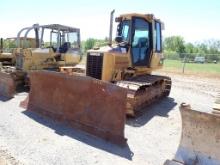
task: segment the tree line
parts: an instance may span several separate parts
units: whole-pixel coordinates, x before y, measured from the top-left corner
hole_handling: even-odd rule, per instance
[[[220,60],[220,40],[213,40],[215,39],[206,40],[199,42],[192,43],[188,42],[185,42],[183,37],[181,36],[172,36],[170,37],[166,37],[164,40],[163,45],[164,47],[164,51],[166,58],[173,59],[187,58],[189,60],[193,60],[196,56],[200,56],[205,57],[206,61],[210,62],[215,60],[218,61]]]
[[[108,45],[108,41],[109,42],[107,37],[103,38],[105,39],[101,39],[89,38],[86,40],[81,41],[81,47],[84,54],[86,53],[86,51],[95,47],[99,47]],[[12,49],[12,48],[16,48],[16,40],[14,39],[4,39],[3,42],[3,47],[5,51],[8,51]],[[50,44],[49,42],[45,42],[44,45],[46,45],[45,47],[49,46]]]
[[[185,42],[184,38],[181,36],[169,36],[171,37],[166,37],[163,42],[164,53],[166,58],[171,59],[178,59],[186,58],[189,60],[194,60],[195,56],[200,56],[205,57],[207,61],[212,61],[217,60],[215,61],[220,61],[220,40],[214,40],[212,39],[193,43],[187,42]],[[84,52],[88,51],[87,50],[97,46],[103,46],[108,44],[108,39],[106,36],[106,38],[102,40],[98,39],[90,38],[82,42],[83,53]]]
[[[106,39],[102,39],[88,38],[88,39],[81,42],[81,45],[83,53],[85,54],[87,50],[91,49],[95,47],[99,47],[108,45],[109,41],[107,37],[104,38]]]
[[[179,59],[186,58],[190,60],[192,60],[197,56],[201,56],[205,57],[207,61],[214,61],[212,60],[220,61],[220,40],[216,40],[212,39],[193,43],[187,42],[185,42],[184,38],[181,36],[169,36],[171,37],[166,37],[163,42],[163,46],[165,57],[169,59]],[[106,36],[104,39],[100,39],[90,38],[81,42],[81,47],[84,54],[86,54],[86,51],[95,47],[99,47],[103,46],[108,45],[108,39]],[[15,42],[10,40],[5,40],[4,43],[4,47],[9,48],[14,48],[15,46]]]

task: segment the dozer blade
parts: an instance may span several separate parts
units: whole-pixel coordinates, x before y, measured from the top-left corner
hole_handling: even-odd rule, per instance
[[[107,140],[120,145],[126,144],[126,140],[124,137],[124,128],[126,117],[126,90],[119,87],[113,84],[94,79],[89,77],[78,75],[67,75],[67,74],[49,71],[38,71],[30,73],[31,90],[30,88],[29,99],[26,99],[23,103],[28,102],[27,109],[41,114],[62,122],[64,122],[71,126]]]
[[[211,113],[204,112],[193,110],[191,109],[190,105],[182,104],[180,108],[182,119],[182,135],[180,144],[174,160],[173,159],[172,163],[176,162],[188,165],[220,165],[220,117]]]
[[[0,96],[1,96],[5,97],[9,99],[13,97],[16,91],[16,87],[15,82],[11,74],[2,72],[0,72]]]
[[[220,115],[220,92],[217,97],[213,106],[213,111],[211,111],[215,114]]]

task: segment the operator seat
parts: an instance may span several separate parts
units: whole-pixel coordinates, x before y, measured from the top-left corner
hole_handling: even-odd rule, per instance
[[[71,46],[71,43],[69,42],[65,42],[60,46],[59,51],[61,53],[66,53]]]

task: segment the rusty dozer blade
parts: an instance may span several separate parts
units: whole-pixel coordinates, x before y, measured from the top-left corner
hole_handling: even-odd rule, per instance
[[[220,165],[220,116],[215,115],[211,113],[192,110],[190,106],[183,103],[180,107],[180,109],[182,120],[182,132],[181,141],[177,152],[174,160],[169,163],[168,164],[168,160],[166,165],[172,165],[171,163],[191,165]]]
[[[212,113],[219,115],[220,115],[220,92],[216,98],[215,102],[213,106],[213,109]]]
[[[11,98],[13,97],[16,91],[16,87],[14,79],[11,74],[3,72],[0,72],[0,96],[2,96],[10,99]]]
[[[117,144],[122,145],[126,145],[126,140],[124,136],[124,128],[126,117],[126,90],[119,87],[113,84],[88,77],[79,75],[68,75],[63,73],[48,71],[36,71],[30,73],[30,77],[31,87],[29,95],[29,99],[26,99],[23,104],[27,103],[27,110],[33,111],[59,121],[64,122],[73,127],[79,129]]]

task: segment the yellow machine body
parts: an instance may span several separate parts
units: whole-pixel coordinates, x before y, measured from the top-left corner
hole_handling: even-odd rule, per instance
[[[63,73],[55,72],[37,71],[30,73],[30,79],[31,87],[29,97],[21,105],[31,111],[59,120],[69,122],[70,125],[102,138],[118,144],[125,144],[124,129],[126,115],[134,116],[140,109],[161,97],[169,95],[171,85],[171,81],[169,77],[154,75],[150,74],[153,70],[161,68],[163,59],[162,48],[162,42],[161,31],[163,26],[161,20],[155,19],[153,15],[135,14],[125,14],[115,19],[119,24],[117,30],[116,44],[111,44],[111,38],[108,46],[99,48],[95,48],[87,52],[86,75],[67,71]],[[158,27],[156,29],[156,22]],[[113,16],[111,15],[111,21]]]
[[[164,58],[162,48],[162,31],[164,28],[164,24],[160,20],[155,18],[152,14],[139,14],[134,13],[130,14],[125,14],[121,15],[115,19],[118,23],[117,30],[117,35],[115,39],[115,43],[105,47],[97,48],[88,51],[87,54],[86,75],[103,81],[112,82],[119,86],[127,89],[128,96],[127,111],[128,114],[133,116],[136,111],[151,103],[155,100],[160,97],[169,95],[171,87],[171,81],[169,77],[167,77],[156,75],[151,75],[152,71],[162,68]]]
[[[27,38],[25,39],[24,37],[20,37],[20,43],[21,44],[17,45],[17,48],[13,47],[4,47],[3,41],[3,39],[1,39],[1,48],[0,57],[0,61],[2,64],[3,65],[15,65],[15,60],[16,56],[15,56],[17,51],[19,51],[15,49],[25,48],[25,44],[26,46],[27,44],[28,48],[36,48],[36,39],[34,38]],[[9,44],[16,45],[16,39],[18,38],[14,37],[12,38],[7,38],[4,42],[9,42],[6,44]]]
[[[22,70],[25,71],[37,70],[58,68],[62,66],[74,66],[79,63],[80,59],[80,56],[71,52],[63,53],[58,53],[54,52],[52,48],[29,48],[25,49],[16,49],[15,55],[16,59],[16,66],[17,68]],[[59,57],[59,59],[56,59],[56,57]]]
[[[127,20],[125,21],[131,20],[134,18],[142,19],[149,22],[151,27],[154,30],[148,30],[151,34],[151,41],[147,41],[152,43],[151,44],[151,49],[149,53],[150,58],[149,59],[149,63],[148,65],[136,66],[132,64],[132,51],[130,45],[127,51],[125,49],[127,48],[120,48],[123,50],[119,51],[114,51],[114,49],[120,49],[117,44],[110,47],[109,46],[100,48],[97,50],[89,50],[88,52],[88,56],[102,56],[103,60],[102,68],[102,74],[100,79],[106,81],[113,81],[124,80],[124,76],[127,75],[131,75],[133,76],[147,74],[151,74],[152,71],[157,69],[161,69],[163,65],[163,61],[164,57],[162,51],[162,49],[159,51],[156,50],[156,42],[157,34],[155,27],[155,22],[159,23],[161,28],[160,32],[160,43],[161,45],[162,41],[161,31],[164,26],[162,22],[160,20],[153,18],[155,17],[151,14],[147,14],[147,15],[132,13],[134,14],[125,14],[115,19],[120,19],[120,21]]]
[[[35,24],[33,26],[21,29],[18,33],[16,40],[16,48],[14,48],[11,54],[7,54],[8,59],[14,62],[12,62],[0,67],[1,76],[0,77],[0,94],[9,98],[13,97],[17,89],[25,85],[29,85],[28,77],[29,71],[40,70],[48,70],[59,71],[61,67],[65,66],[69,66],[73,67],[80,62],[81,58],[80,45],[80,29],[72,27],[57,24],[45,25],[41,25]],[[29,38],[28,35],[31,31],[35,31],[35,38]],[[23,37],[21,37],[21,33],[25,33]],[[5,58],[6,55],[2,54]],[[6,83],[8,82],[14,82],[12,83]]]

